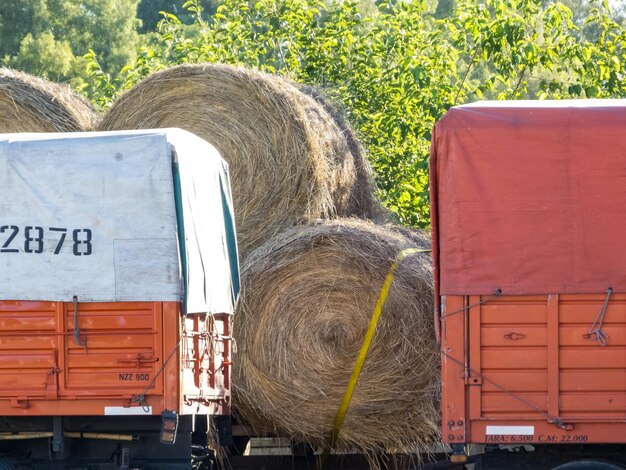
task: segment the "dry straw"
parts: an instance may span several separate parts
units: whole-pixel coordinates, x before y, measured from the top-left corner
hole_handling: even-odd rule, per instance
[[[374,180],[374,174],[368,159],[366,149],[360,141],[355,131],[345,117],[339,106],[332,102],[321,88],[305,85],[298,85],[300,90],[310,96],[318,102],[334,120],[346,140],[353,158],[355,170],[356,179],[350,195],[348,211],[350,215],[371,220],[377,223],[393,222],[393,214],[383,207],[379,200],[375,196],[376,186]]]
[[[97,119],[97,114],[86,100],[73,92],[68,86],[58,84],[24,73],[5,68],[0,68],[0,133],[37,132],[67,132],[92,130]]]
[[[277,232],[298,222],[349,214],[350,193],[355,182],[354,164],[346,140],[330,115],[315,101],[281,78],[227,65],[206,64],[202,65],[181,65],[152,75],[122,96],[104,117],[99,130],[145,128],[180,127],[196,134],[215,145],[230,166],[238,234],[238,243],[243,256]]]
[[[351,219],[321,222],[289,229],[256,250],[244,263],[242,271],[243,292],[235,322],[238,351],[235,360],[234,386],[236,403],[243,418],[255,428],[322,446],[327,442],[385,277],[399,252],[410,247],[429,247],[428,236]],[[399,264],[359,380],[335,448],[369,452],[386,451],[421,451],[437,436],[439,357],[433,333],[433,295],[430,253],[419,253],[410,256]]]

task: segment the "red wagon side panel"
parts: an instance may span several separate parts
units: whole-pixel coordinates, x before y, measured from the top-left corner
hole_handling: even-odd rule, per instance
[[[230,354],[229,315],[197,315],[181,317],[179,304],[174,302],[77,303],[76,308],[73,303],[51,302],[0,301],[0,416],[37,416],[159,414],[164,410],[176,411],[180,414],[230,414]]]
[[[622,233],[626,230],[626,100],[600,100],[596,101],[478,103],[453,109],[435,126],[431,151],[431,181],[433,248],[438,305],[435,314],[441,327],[443,439],[450,443],[625,443],[626,439],[626,259]]]
[[[626,324],[626,294],[613,295],[601,329],[606,335],[606,345],[602,346],[589,331],[604,303],[606,296],[594,294],[561,294],[563,295],[482,297],[447,296],[445,301],[446,309],[470,305],[468,309],[449,317],[443,316],[442,344],[443,358],[443,417],[444,441],[452,443],[458,442],[465,429],[468,443],[626,443]],[[467,426],[459,426],[465,413]]]

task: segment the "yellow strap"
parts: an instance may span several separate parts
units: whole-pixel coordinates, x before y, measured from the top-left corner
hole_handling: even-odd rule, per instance
[[[327,447],[322,455],[322,466],[335,444],[342,426],[361,372],[362,368],[376,330],[379,319],[393,280],[395,272],[400,262],[410,255],[417,253],[431,252],[431,250],[411,248],[400,251],[388,272],[380,293],[358,356],[344,395],[342,402],[335,419],[334,426],[329,438]]]

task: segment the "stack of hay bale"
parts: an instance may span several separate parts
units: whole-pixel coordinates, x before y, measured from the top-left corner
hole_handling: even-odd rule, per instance
[[[314,88],[300,89],[282,78],[232,66],[210,64],[178,66],[152,75],[119,98],[100,123],[99,130],[180,127],[205,138],[217,148],[230,166],[242,270],[242,297],[233,323],[237,348],[234,369],[235,404],[244,420],[259,429],[319,446],[326,444],[385,278],[399,251],[411,246],[428,247],[428,238],[410,231],[375,225],[370,219],[380,222],[386,214],[373,195],[373,181],[364,151],[349,126]],[[417,253],[400,263],[351,403],[335,444],[336,449],[367,451],[394,450],[416,451],[436,436],[437,421],[438,357],[432,326],[432,276],[429,253]]]
[[[240,254],[243,259],[255,248],[276,233],[299,222],[339,215],[348,215],[350,192],[355,180],[354,164],[346,141],[330,116],[314,101],[283,80],[249,70],[222,65],[182,65],[152,75],[122,96],[103,118],[98,129],[107,130],[179,127],[198,135],[214,145],[229,164],[232,184]]]
[[[293,227],[272,238],[243,261],[243,294],[236,319],[238,349],[235,384],[238,389],[238,403],[253,426],[263,429],[271,422],[279,434],[307,442],[316,447],[327,444],[382,286],[391,265],[399,252],[410,247],[427,248],[430,243],[426,236],[410,236],[392,229],[353,219],[326,221]],[[395,276],[347,413],[334,448],[372,452],[392,449],[417,453],[436,435],[437,413],[438,359],[432,326],[432,290],[430,257],[428,253],[417,253],[401,262]]]
[[[213,144],[230,165],[242,271],[242,297],[233,323],[237,345],[234,370],[235,404],[243,418],[256,428],[321,447],[326,445],[385,279],[399,252],[410,247],[423,248],[399,264],[353,397],[334,445],[336,449],[372,452],[392,450],[416,452],[436,437],[438,417],[438,353],[434,338],[432,313],[433,293],[428,237],[413,231],[383,224],[387,214],[373,195],[374,184],[363,148],[346,122],[315,88],[297,88],[285,79],[231,66],[210,64],[178,66],[152,75],[121,96],[97,126],[97,130],[179,127],[195,133]],[[20,130],[0,121],[0,131],[89,130],[96,116],[81,100],[70,100],[63,92],[41,101],[38,94],[55,88],[38,80],[26,81],[35,96],[9,91],[5,81],[22,86],[23,76],[0,72],[0,111],[20,106],[15,113],[33,120],[38,116],[63,116],[52,124],[29,125]],[[42,114],[43,102],[59,107]]]
[[[73,92],[68,86],[56,84],[40,78],[24,73],[5,68],[0,68],[0,133],[37,132],[62,132],[85,131],[93,130],[98,118],[94,109],[86,100]]]

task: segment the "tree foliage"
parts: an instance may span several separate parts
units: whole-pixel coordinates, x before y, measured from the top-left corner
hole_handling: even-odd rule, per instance
[[[101,66],[108,70],[119,70],[134,59],[138,41],[136,13],[138,0],[21,0],[17,2],[3,2],[0,6],[0,54],[3,64],[58,80],[68,78],[79,71],[82,56],[90,50],[97,52]]]
[[[195,20],[195,13],[184,7],[188,0],[140,0],[137,10],[137,18],[142,22],[139,33],[150,33],[156,30],[158,24],[163,18],[163,14],[167,12],[174,15],[184,24],[192,24]],[[201,6],[203,11],[203,16],[206,20],[213,15],[222,0],[199,0]]]
[[[590,2],[584,18],[577,18],[566,4],[536,0],[461,0],[450,2],[438,9],[425,2],[392,1],[364,4],[349,0],[259,0],[253,3],[246,0],[225,0],[211,16],[204,15],[200,1],[190,0],[185,5],[196,21],[190,27],[171,13],[160,23],[155,44],[140,49],[136,61],[125,68],[118,82],[105,75],[91,56],[92,73],[95,80],[90,93],[101,105],[106,105],[118,91],[129,87],[153,71],[181,62],[222,62],[245,65],[284,75],[294,80],[323,87],[342,107],[369,150],[382,198],[404,223],[425,227],[429,223],[427,159],[432,126],[451,106],[478,99],[561,98],[622,97],[626,92],[626,82],[623,78],[626,35],[622,26],[615,21],[607,3]]]
[[[161,12],[168,12],[175,15],[182,23],[191,24],[194,20],[193,15],[187,10],[182,7],[186,0],[141,0],[138,6],[137,12],[137,16],[141,23],[140,33],[149,33],[156,29],[159,22],[163,17]]]
[[[20,44],[19,53],[12,57],[6,60],[7,64],[16,69],[29,71],[45,77],[58,80],[68,75],[71,71],[74,63],[76,59],[67,41],[57,41],[52,33],[45,32],[34,38],[30,32],[23,38]]]

